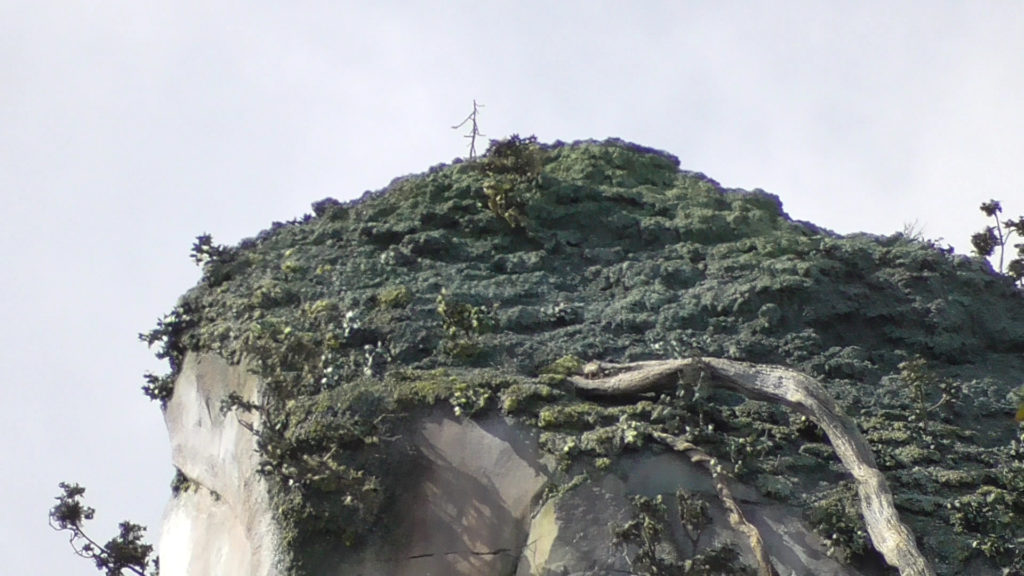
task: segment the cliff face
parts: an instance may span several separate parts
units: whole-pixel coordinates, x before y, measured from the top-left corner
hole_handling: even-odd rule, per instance
[[[1011,396],[1024,366],[1024,301],[1019,290],[983,262],[946,252],[929,243],[907,237],[841,236],[787,218],[777,198],[760,191],[724,190],[703,175],[686,172],[667,154],[616,141],[545,146],[511,139],[481,158],[398,180],[350,205],[327,200],[314,204],[315,215],[275,227],[233,248],[196,243],[205,276],[153,333],[174,369],[166,414],[181,486],[168,509],[161,549],[164,574],[602,574],[617,570],[745,574],[758,569],[756,532],[775,570],[783,574],[885,574],[888,570],[869,539],[858,505],[858,488],[817,423],[776,403],[753,400],[697,377],[641,394],[596,399],[572,382],[603,377],[586,363],[710,357],[786,366],[817,378],[868,440],[900,515],[938,574],[984,574],[1023,564],[1024,469]],[[751,529],[734,520],[723,482]],[[722,470],[694,462],[696,453],[704,454]]]
[[[165,513],[161,543],[161,573],[166,574],[190,574],[249,575],[278,573],[273,567],[279,541],[268,502],[267,486],[262,477],[256,473],[258,460],[254,436],[240,425],[238,418],[220,411],[221,402],[232,392],[254,399],[259,395],[259,378],[238,366],[230,366],[219,356],[196,354],[187,358],[177,379],[173,397],[166,407],[165,414],[172,450],[172,462],[186,481],[177,485],[176,492]]]
[[[558,494],[544,494],[544,487],[560,483],[555,462],[540,447],[536,430],[496,414],[471,419],[455,417],[447,408],[426,411],[403,424],[406,453],[390,460],[404,472],[392,480],[394,500],[377,521],[387,526],[358,547],[328,546],[301,559],[305,571],[315,574],[463,575],[504,574],[526,576],[543,574],[629,572],[627,556],[612,546],[615,526],[628,524],[634,512],[628,495],[674,494],[680,487],[711,502],[705,538],[708,542],[731,543],[749,563],[750,552],[731,527],[707,471],[677,454],[633,454],[622,457],[614,466],[588,477],[585,483]],[[257,457],[252,435],[232,416],[223,416],[217,407],[233,391],[253,399],[259,393],[258,378],[214,355],[194,355],[187,357],[166,413],[175,466],[190,480],[177,491],[166,513],[161,545],[162,573],[173,575],[272,576],[290,570],[281,563],[281,544],[265,483],[255,472]],[[765,499],[754,488],[737,483],[733,488],[782,573],[853,576],[861,573],[826,557],[826,546],[803,519],[801,509]],[[681,547],[687,542],[679,533],[668,540]]]

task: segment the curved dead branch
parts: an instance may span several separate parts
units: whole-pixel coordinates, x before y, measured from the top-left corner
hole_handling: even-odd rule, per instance
[[[624,364],[592,363],[585,368],[586,377],[577,376],[568,378],[581,394],[606,397],[629,396],[653,391],[675,389],[681,384],[691,385],[704,384],[733,390],[753,399],[780,403],[814,421],[824,430],[840,460],[856,481],[864,521],[873,544],[891,566],[897,568],[902,576],[935,576],[934,571],[917,548],[913,534],[900,519],[884,476],[878,469],[869,445],[850,418],[843,414],[822,385],[805,374],[782,366],[754,364],[717,358],[704,357],[675,360],[637,362]]]

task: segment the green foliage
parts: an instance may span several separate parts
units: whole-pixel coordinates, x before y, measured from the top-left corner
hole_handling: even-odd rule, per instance
[[[230,249],[222,245],[214,244],[212,235],[203,233],[197,237],[191,248],[190,257],[196,265],[202,266],[210,262],[215,262],[222,259],[230,253]]]
[[[493,319],[486,309],[456,300],[443,288],[436,301],[438,314],[441,318],[443,330],[448,337],[455,338],[462,336],[467,338],[484,333],[493,327]]]
[[[1024,515],[1024,427],[1016,438],[1002,450],[1004,456],[992,482],[981,486],[974,491],[959,497],[948,504],[951,523],[956,531],[967,536],[970,546],[988,558],[995,560],[1001,566],[1009,568],[1011,574],[1024,573],[1024,523],[1020,522]]]
[[[168,314],[158,320],[156,327],[147,332],[139,334],[139,339],[151,348],[157,344],[155,355],[158,359],[166,359],[169,363],[172,373],[176,373],[179,369],[186,350],[186,332],[195,325],[195,319],[187,305],[179,304]]]
[[[613,533],[614,543],[618,546],[628,546],[636,548],[630,563],[634,568],[650,574],[666,574],[671,569],[670,562],[665,560],[659,552],[667,519],[667,509],[660,494],[653,498],[635,495],[631,498],[635,513],[635,517],[624,525],[615,528]]]
[[[476,306],[458,300],[443,288],[436,300],[436,311],[440,317],[445,338],[441,343],[441,352],[451,359],[463,362],[468,362],[479,356],[483,351],[479,338],[482,334],[492,331],[495,325],[493,311],[480,306]]]
[[[165,407],[173,394],[174,382],[186,352],[186,334],[196,323],[188,305],[180,304],[157,322],[157,326],[148,332],[139,334],[139,339],[152,349],[156,345],[155,357],[169,361],[170,372],[162,375],[144,373],[146,384],[142,386],[143,393],[150,399],[161,403],[161,407]]]
[[[456,416],[464,416],[469,417],[481,411],[487,407],[493,397],[491,390],[468,382],[458,382],[453,388],[449,401]]]
[[[387,454],[404,450],[397,421],[429,405],[451,406],[464,414],[497,410],[540,429],[540,444],[559,464],[612,467],[620,452],[643,449],[650,429],[684,437],[723,462],[734,456],[743,474],[774,496],[796,504],[817,503],[836,482],[838,463],[817,427],[727,394],[665,393],[621,405],[578,398],[563,379],[579,370],[579,358],[614,361],[707,355],[795,366],[819,378],[866,433],[902,504],[948,502],[985,483],[1012,493],[1011,488],[994,480],[1007,456],[994,448],[1018,426],[1007,416],[1006,394],[1019,383],[1024,317],[1018,291],[969,260],[903,237],[841,236],[786,218],[777,198],[763,192],[727,190],[703,174],[681,171],[673,156],[616,140],[544,145],[522,138],[483,157],[400,179],[354,203],[320,202],[313,207],[318,217],[279,224],[223,252],[209,240],[196,242],[204,277],[144,339],[172,366],[167,377],[147,377],[147,394],[165,401],[186,352],[215,353],[255,371],[263,382],[260,405],[234,405],[241,422],[260,422],[258,445],[287,545],[319,547],[382,528],[376,506],[388,500],[395,472]],[[952,566],[950,549],[963,550],[971,533],[955,534],[946,510],[913,508],[926,528],[925,553]],[[943,378],[900,374],[897,364],[916,355],[927,361],[926,373],[956,376],[961,398],[942,388]],[[467,365],[500,367],[501,378],[483,378]],[[529,233],[496,234],[504,225],[529,227]],[[449,287],[436,306],[422,298]],[[548,369],[537,365],[563,356]]]
[[[153,557],[153,546],[145,543],[143,537],[144,527],[127,521],[119,523],[119,533],[102,546],[84,532],[84,523],[94,518],[95,510],[85,505],[82,500],[85,490],[81,485],[61,482],[59,486],[63,493],[56,497],[57,503],[49,512],[49,523],[54,530],[70,532],[69,542],[77,555],[93,561],[97,569],[109,576],[121,576],[127,572],[141,576],[157,576],[159,572],[159,563],[157,558]]]
[[[1024,503],[1020,494],[990,486],[983,486],[973,493],[959,498],[950,503],[951,521],[958,533],[969,534],[971,546],[987,557],[1004,562],[1009,562],[1019,567],[1024,567],[1024,535],[1020,529],[1020,519],[1024,513]]]
[[[198,485],[186,476],[181,470],[176,468],[174,477],[172,478],[171,485],[171,494],[176,497],[183,493],[194,490]]]
[[[494,214],[503,219],[513,228],[522,228],[526,222],[527,196],[538,178],[542,166],[539,147],[535,137],[521,138],[515,134],[505,140],[492,140],[481,163],[485,175],[484,190],[487,197],[488,206]]]
[[[849,481],[841,481],[838,486],[819,497],[811,506],[808,512],[809,520],[814,529],[826,541],[828,554],[845,564],[858,561],[871,549],[867,533],[859,507],[859,498],[853,483]]]
[[[583,368],[584,362],[579,358],[573,355],[566,355],[548,365],[543,367],[539,371],[541,375],[549,375],[558,376],[563,378],[580,373]]]
[[[539,406],[552,403],[564,395],[564,393],[545,384],[523,383],[518,383],[507,387],[502,391],[500,405],[503,413],[512,415],[519,412],[538,408]]]
[[[174,379],[171,374],[157,375],[150,373],[145,373],[144,376],[146,383],[142,388],[144,394],[152,400],[160,402],[162,406],[165,406],[172,396],[174,388]]]
[[[743,565],[738,551],[730,545],[718,546],[702,550],[698,548],[700,536],[711,523],[706,501],[699,497],[680,490],[675,494],[679,510],[679,520],[692,546],[690,553],[687,558],[680,560],[680,553],[667,538],[668,527],[668,509],[661,495],[651,498],[639,495],[630,497],[636,513],[632,519],[622,526],[613,526],[613,544],[632,552],[629,559],[632,572],[647,575],[684,576],[752,576],[755,572],[751,567]]]
[[[541,166],[538,143],[535,136],[521,138],[516,133],[504,140],[492,140],[481,163],[485,173],[489,176],[508,176],[520,179],[527,179],[534,178],[539,174]]]
[[[1018,284],[1024,286],[1024,243],[1014,245],[1017,251],[1017,256],[1009,261],[1004,269],[1005,252],[1010,242],[1010,238],[1015,234],[1019,237],[1024,237],[1024,216],[1015,220],[1011,219],[1001,220],[999,215],[1002,211],[1001,203],[995,199],[981,204],[980,210],[987,216],[994,219],[995,225],[986,226],[983,230],[972,235],[971,242],[976,254],[985,258],[992,257],[998,247],[999,253],[999,263],[998,272],[1007,274]]]
[[[961,387],[956,381],[949,379],[941,379],[935,375],[928,365],[928,361],[919,355],[898,365],[900,381],[909,387],[914,401],[915,407],[914,422],[926,422],[929,413],[933,412],[944,406],[949,407],[957,403],[962,395]],[[933,399],[937,391],[939,395],[938,401]]]

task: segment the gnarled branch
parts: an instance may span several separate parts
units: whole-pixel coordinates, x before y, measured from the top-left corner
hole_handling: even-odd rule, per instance
[[[840,460],[856,481],[864,521],[874,546],[891,566],[897,568],[902,576],[936,576],[934,571],[918,550],[913,534],[900,519],[884,476],[877,466],[869,445],[850,418],[843,414],[822,385],[806,374],[782,366],[754,364],[717,358],[704,357],[675,360],[637,362],[624,364],[592,363],[585,368],[591,378],[577,376],[568,378],[580,393],[594,396],[615,397],[676,388],[681,382],[693,385],[702,383],[735,391],[753,399],[780,403],[814,421],[824,430]]]

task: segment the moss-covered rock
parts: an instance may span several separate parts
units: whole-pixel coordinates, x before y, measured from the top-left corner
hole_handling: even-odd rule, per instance
[[[341,538],[354,546],[375,533],[374,519],[393,488],[384,440],[393,436],[406,414],[442,402],[464,417],[502,413],[540,431],[539,444],[566,468],[612,465],[622,454],[653,450],[645,440],[651,429],[680,435],[735,466],[735,474],[773,498],[803,507],[840,556],[869,572],[876,562],[851,511],[848,494],[835,488],[846,475],[814,426],[782,410],[723,392],[666,394],[626,405],[581,400],[563,382],[591,360],[628,361],[701,355],[789,365],[823,380],[845,411],[859,421],[916,529],[932,535],[920,543],[944,574],[959,574],[968,561],[988,567],[1022,560],[1021,529],[997,547],[974,519],[1020,514],[1021,488],[1006,471],[1021,463],[1011,395],[1024,371],[1024,294],[985,263],[906,236],[840,235],[788,218],[778,198],[762,191],[730,190],[699,173],[682,171],[675,156],[617,140],[541,145],[523,138],[525,168],[506,171],[487,156],[403,178],[355,202],[317,201],[310,216],[274,226],[234,247],[203,245],[203,279],[146,338],[170,364],[173,378],[187,352],[211,352],[254,368],[264,384],[259,403],[229,402],[227,408],[261,415],[258,444],[282,523],[297,551]],[[909,379],[899,366],[918,358],[933,379]],[[999,492],[976,492],[984,480]]]

